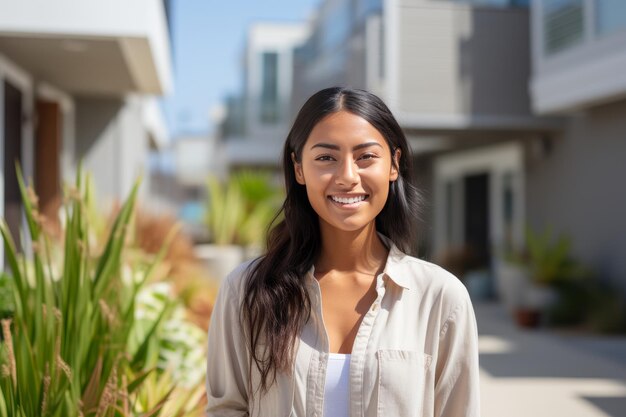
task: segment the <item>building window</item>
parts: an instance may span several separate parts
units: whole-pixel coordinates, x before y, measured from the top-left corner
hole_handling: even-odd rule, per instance
[[[598,34],[605,35],[620,30],[626,30],[626,1],[622,0],[596,0],[595,5],[596,29]]]
[[[582,41],[584,36],[584,15],[583,0],[544,0],[543,5],[544,37],[544,43],[546,54],[552,54],[561,51]]]
[[[261,92],[260,115],[261,122],[267,124],[274,124],[278,122],[280,118],[280,112],[278,94],[278,54],[274,52],[267,52],[262,54],[262,81]]]

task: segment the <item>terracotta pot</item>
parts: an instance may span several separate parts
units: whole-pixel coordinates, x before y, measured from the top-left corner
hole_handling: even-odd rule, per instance
[[[516,323],[521,327],[528,328],[535,328],[539,326],[541,317],[541,314],[539,310],[530,309],[522,308],[517,308],[514,315]]]

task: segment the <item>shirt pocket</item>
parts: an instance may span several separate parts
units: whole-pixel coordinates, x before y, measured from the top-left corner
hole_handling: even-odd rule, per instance
[[[377,415],[381,417],[401,417],[421,416],[423,406],[425,375],[430,366],[432,357],[422,352],[410,350],[388,349],[381,349],[377,351],[379,373]]]

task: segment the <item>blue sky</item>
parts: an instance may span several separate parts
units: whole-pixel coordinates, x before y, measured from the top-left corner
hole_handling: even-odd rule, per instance
[[[174,76],[174,92],[163,100],[163,106],[168,126],[173,137],[188,133],[198,134],[211,131],[215,127],[210,125],[209,113],[211,108],[219,103],[227,93],[239,91],[241,75],[240,59],[248,26],[255,21],[294,21],[305,20],[320,0],[174,0],[172,14],[172,53]]]

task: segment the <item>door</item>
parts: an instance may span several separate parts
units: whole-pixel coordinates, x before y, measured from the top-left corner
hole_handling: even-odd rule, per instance
[[[22,214],[21,196],[17,180],[16,169],[16,162],[21,161],[22,155],[22,94],[20,90],[7,81],[4,81],[4,183],[4,217],[18,250],[22,249],[19,237]]]
[[[60,225],[58,214],[62,200],[60,182],[60,178],[61,128],[61,112],[59,104],[55,102],[39,100],[36,105],[37,113],[37,123],[35,139],[35,187],[39,200],[40,211],[44,218],[44,226],[46,230],[54,235],[60,235]]]
[[[494,264],[503,257],[506,252],[521,245],[523,238],[524,212],[524,188],[523,147],[518,143],[513,142],[488,146],[440,155],[434,162],[435,199],[434,204],[434,241],[435,253],[444,253],[450,248],[468,246],[474,254],[471,269],[493,269]]]
[[[490,238],[489,221],[490,217],[489,208],[489,173],[480,173],[478,174],[468,175],[464,177],[464,203],[463,207],[464,211],[464,245],[469,251],[473,269],[484,269],[489,268],[490,262]]]

